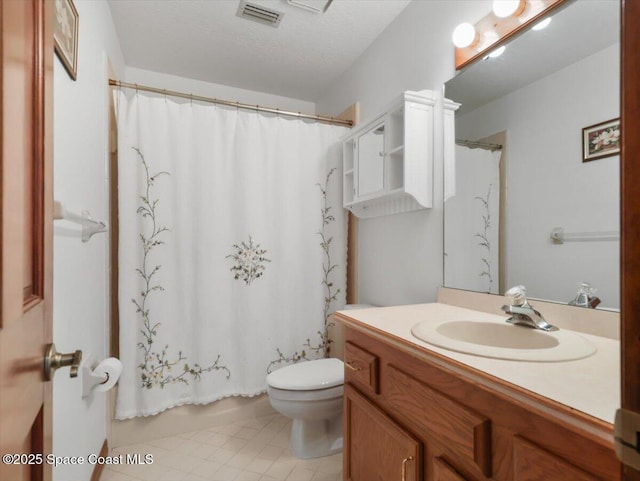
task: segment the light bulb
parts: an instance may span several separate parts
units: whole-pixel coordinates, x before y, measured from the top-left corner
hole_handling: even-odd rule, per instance
[[[489,56],[487,57],[494,58],[498,57],[503,54],[506,49],[506,46],[503,45],[488,55]]]
[[[452,39],[455,46],[459,48],[464,48],[469,46],[473,44],[476,38],[476,32],[474,26],[469,23],[462,23],[457,26],[453,33]]]
[[[549,25],[551,21],[551,17],[548,17],[535,25],[531,29],[536,31],[541,30],[545,28]]]
[[[526,2],[523,0],[493,0],[493,12],[497,17],[504,18],[521,13],[524,8]]]

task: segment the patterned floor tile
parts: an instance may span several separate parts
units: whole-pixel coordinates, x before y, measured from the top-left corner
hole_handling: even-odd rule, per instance
[[[296,459],[289,446],[290,420],[277,414],[256,418],[245,419],[230,424],[118,448],[113,450],[113,454],[153,454],[154,461],[153,465],[123,465],[106,467],[102,475],[102,481],[291,481],[342,481],[342,454],[337,454],[329,457],[307,460]]]

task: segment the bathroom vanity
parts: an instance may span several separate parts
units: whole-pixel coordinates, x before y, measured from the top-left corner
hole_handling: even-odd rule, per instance
[[[455,321],[503,322],[505,317],[443,304],[432,304],[356,310],[337,313],[335,317],[345,325],[344,479],[350,481],[392,480],[415,481],[472,481],[493,479],[504,481],[543,481],[620,480],[620,468],[614,452],[612,419],[619,402],[618,341],[588,334],[579,334],[596,347],[596,353],[583,359],[561,362],[528,362],[489,358],[451,351],[424,342],[412,335],[411,328],[420,322],[445,318]]]

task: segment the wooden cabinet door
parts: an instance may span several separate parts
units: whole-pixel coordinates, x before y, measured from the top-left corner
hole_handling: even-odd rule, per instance
[[[445,461],[441,458],[437,457],[433,461],[433,481],[469,481],[462,476]]]
[[[513,443],[514,477],[514,481],[598,481],[599,478],[593,476],[572,465],[560,458],[542,449],[536,445],[521,437],[516,436]]]
[[[345,388],[345,432],[344,469],[346,481],[421,481],[422,463],[422,447],[420,442],[394,422],[372,403],[347,384]]]
[[[0,123],[0,273],[0,454],[14,455],[0,463],[0,480],[21,481],[51,479],[51,468],[41,456],[51,452],[51,383],[44,382],[43,361],[46,345],[51,342],[52,294],[52,141],[53,3],[49,0],[0,1],[0,50],[1,54],[0,75]]]

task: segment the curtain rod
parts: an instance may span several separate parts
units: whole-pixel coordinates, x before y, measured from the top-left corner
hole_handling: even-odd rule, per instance
[[[499,144],[494,144],[475,141],[472,141],[460,139],[456,139],[455,142],[456,144],[473,148],[474,147],[487,149],[492,151],[501,150],[503,149],[503,146]]]
[[[109,85],[165,95],[199,101],[229,106],[244,109],[263,112],[267,112],[281,115],[313,120],[330,124],[352,127],[354,121],[319,115],[307,114],[268,107],[224,100],[215,98],[183,93],[180,92],[146,86],[109,79]]]

